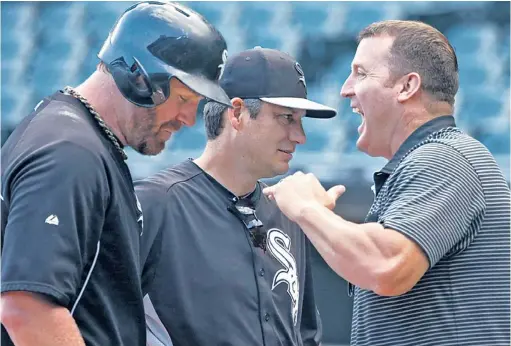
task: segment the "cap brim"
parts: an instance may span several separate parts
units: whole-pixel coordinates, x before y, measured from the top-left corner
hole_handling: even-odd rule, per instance
[[[260,100],[269,103],[281,106],[291,108],[301,109],[306,110],[306,116],[313,118],[322,118],[326,119],[335,117],[338,112],[334,109],[329,107],[315,102],[310,100],[301,98],[285,97],[280,97],[276,98],[260,98]]]

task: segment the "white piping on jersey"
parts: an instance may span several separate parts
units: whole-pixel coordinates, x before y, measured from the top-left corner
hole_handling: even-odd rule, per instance
[[[95,266],[99,254],[100,248],[100,241],[98,241],[97,245],[97,249],[95,255],[95,256],[90,269],[87,275],[86,279],[80,292],[71,310],[71,315],[73,315],[74,311],[78,304],[89,281],[91,275]]]
[[[37,111],[38,107],[45,101],[43,100],[42,100],[35,106],[34,111]]]

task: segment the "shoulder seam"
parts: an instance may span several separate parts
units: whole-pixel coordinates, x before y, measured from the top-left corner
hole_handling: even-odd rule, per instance
[[[481,179],[477,171],[470,160],[458,149],[453,146],[443,142],[439,140],[431,139],[425,143],[423,143],[416,148],[411,150],[407,154],[400,163],[401,163],[410,155],[415,151],[428,144],[439,144],[451,149],[454,153],[455,152],[460,155],[463,159],[471,168],[474,174],[477,178],[478,184],[478,188],[484,197],[486,197],[482,184]],[[486,209],[486,198],[484,198],[484,203]]]
[[[186,182],[194,178],[203,173],[204,172],[198,172],[185,179],[174,182],[166,189],[166,193],[169,193],[170,191],[175,185]]]
[[[40,109],[39,110],[37,104],[36,106],[32,111],[25,116],[26,117],[24,118],[29,117],[33,114],[34,114],[26,126],[27,129],[30,125],[31,125],[35,118],[41,114],[47,107],[52,101],[45,103],[45,106]],[[22,134],[20,137],[13,148],[13,152],[17,149],[20,143],[25,137],[25,132],[24,130]],[[45,102],[44,101],[49,97],[45,97],[39,102],[44,104]]]

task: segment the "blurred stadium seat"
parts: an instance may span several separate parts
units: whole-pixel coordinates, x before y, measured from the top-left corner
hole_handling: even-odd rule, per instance
[[[4,114],[13,114],[15,110],[16,104],[16,100],[7,93],[2,90],[1,101],[1,113]],[[13,117],[8,117],[5,119],[2,118],[2,129],[15,126],[17,125],[18,121],[12,121],[14,120],[18,120]]]
[[[384,13],[379,3],[367,2],[355,3],[350,2],[346,4],[350,4],[347,15],[348,19],[345,23],[345,33],[349,35],[357,35],[359,31],[368,25],[372,23],[383,19]]]
[[[11,62],[17,58],[19,51],[19,43],[15,40],[11,38],[6,38],[5,41],[2,37],[1,47],[2,59],[2,71],[3,69],[3,65]]]
[[[242,19],[241,27],[245,30],[252,32],[257,32],[266,33],[274,15],[273,7],[263,5],[259,2],[248,2],[242,5],[240,9],[241,11],[240,16]]]
[[[175,150],[193,150],[199,148],[203,148],[206,143],[206,135],[204,130],[199,130],[196,128],[182,128],[178,133],[174,134],[168,146]]]
[[[327,6],[317,6],[317,4],[309,2],[297,2],[293,4],[292,19],[291,23],[299,28],[301,34],[305,36],[318,35],[318,28],[320,31],[328,15],[327,10]]]

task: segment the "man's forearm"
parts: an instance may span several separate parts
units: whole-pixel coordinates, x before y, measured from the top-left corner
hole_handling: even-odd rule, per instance
[[[430,267],[430,262],[425,250],[413,236],[413,230],[407,229],[394,230],[377,223],[368,223],[356,224],[345,220],[331,211],[337,199],[344,191],[344,186],[337,185],[326,191],[312,174],[297,172],[274,185],[263,190],[264,194],[275,200],[281,211],[291,220],[298,224],[327,263],[336,273],[357,286],[383,296],[393,296],[405,293],[412,289]]]
[[[85,346],[85,343],[75,322],[69,311],[63,307],[57,306],[49,302],[45,302],[38,297],[37,302],[20,299],[13,299],[2,293],[2,323],[8,332],[11,339],[16,346],[29,346],[33,345],[44,346]],[[16,292],[8,292],[12,294]]]
[[[376,237],[382,238],[383,227],[375,223],[359,225],[345,220],[328,209],[320,205],[313,205],[304,208],[299,217],[296,221],[326,262],[338,275],[362,288],[373,290],[377,284],[377,275],[379,268],[391,254],[392,249],[388,249],[390,253],[384,253],[385,249],[375,238],[375,233],[379,233]]]

